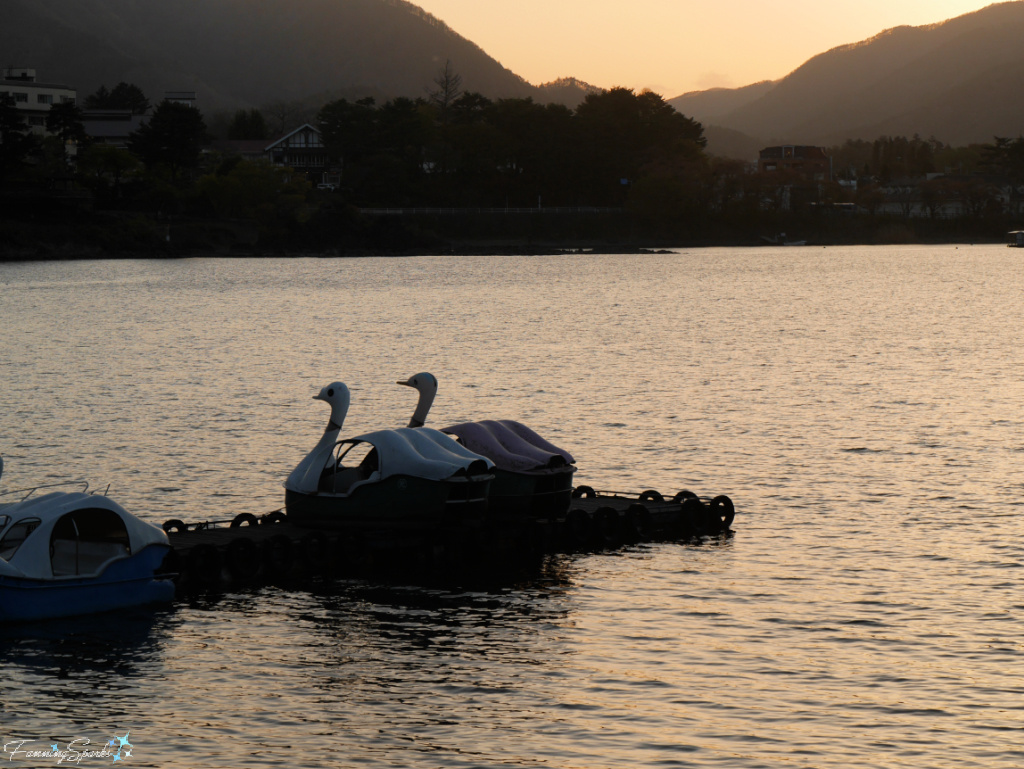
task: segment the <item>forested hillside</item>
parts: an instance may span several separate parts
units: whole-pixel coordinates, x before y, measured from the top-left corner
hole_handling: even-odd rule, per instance
[[[866,41],[843,46],[818,55],[781,80],[744,87],[686,94],[669,101],[677,108],[701,121],[755,137],[762,144],[781,143],[831,145],[849,139],[873,139],[880,135],[920,135],[956,145],[991,141],[994,135],[1017,136],[1024,132],[1024,102],[1018,97],[1024,87],[1024,1],[1001,3],[933,26],[892,28]]]
[[[448,61],[463,75],[465,88],[495,97],[534,96],[538,90],[432,16],[405,0],[164,0],[5,0],[0,42],[7,66],[34,67],[45,81],[73,84],[82,93],[92,93],[99,85],[131,81],[156,98],[167,90],[195,90],[205,111],[260,106],[273,101],[318,98],[321,103],[337,95],[422,96],[439,69]]]

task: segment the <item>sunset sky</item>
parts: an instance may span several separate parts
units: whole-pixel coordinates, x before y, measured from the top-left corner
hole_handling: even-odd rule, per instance
[[[569,75],[601,87],[620,85],[638,89],[650,88],[669,98],[691,91],[719,86],[734,87],[784,76],[811,57],[839,45],[857,42],[894,26],[932,24],[988,6],[990,0],[859,0],[852,2],[813,0],[613,0],[412,0],[516,73],[536,85]]]

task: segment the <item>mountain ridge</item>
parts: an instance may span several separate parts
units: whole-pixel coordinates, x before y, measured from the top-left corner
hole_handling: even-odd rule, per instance
[[[555,92],[570,100],[581,100],[586,91],[566,82],[547,89],[528,83],[435,17],[406,0],[206,0],[202,3],[172,0],[7,0],[5,24],[0,27],[0,47],[11,59],[4,64],[34,67],[42,79],[71,83],[84,96],[104,84],[111,85],[122,80],[138,84],[154,101],[170,90],[196,90],[202,109],[255,108],[275,100],[297,100],[343,92],[418,97],[434,87],[433,80],[449,61],[463,79],[463,88],[494,98],[532,96]]]
[[[990,141],[994,135],[1017,135],[1024,131],[1024,106],[1016,103],[1015,95],[1024,78],[1024,53],[1019,42],[1024,34],[1024,1],[1003,2],[939,23],[918,27],[898,26],[860,42],[836,47],[815,56],[780,80],[717,93],[695,92],[668,101],[694,118],[773,143],[830,145],[849,139],[873,139],[885,134],[934,136],[944,142],[959,145]],[[731,110],[716,109],[716,105],[731,103]]]
[[[195,90],[203,111],[227,111],[303,99],[315,106],[333,98],[423,96],[435,87],[434,79],[448,61],[462,78],[462,88],[493,98],[527,97],[574,107],[596,88],[570,77],[539,85],[530,84],[437,18],[407,0],[136,0],[5,0],[5,23],[0,26],[0,48],[8,58],[4,65],[34,67],[42,80],[72,84],[83,98],[100,86],[132,81],[157,102],[165,91]],[[991,141],[993,135],[1024,135],[1024,106],[1016,97],[1024,83],[1024,0],[1011,0],[932,25],[893,27],[865,40],[835,47],[816,55],[779,80],[685,94],[668,100],[675,108],[707,126],[711,153],[751,159],[751,146],[781,143],[831,145],[850,139],[874,139],[881,135],[920,135],[959,145]]]

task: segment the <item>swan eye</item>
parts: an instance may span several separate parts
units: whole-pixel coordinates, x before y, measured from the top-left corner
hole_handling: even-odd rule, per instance
[[[334,389],[333,388],[329,388],[327,393],[329,397],[333,397],[334,393]]]

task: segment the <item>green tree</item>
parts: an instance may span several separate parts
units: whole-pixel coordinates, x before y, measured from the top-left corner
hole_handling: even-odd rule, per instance
[[[88,143],[89,137],[84,127],[82,110],[71,101],[52,105],[46,116],[46,130],[59,139],[62,145],[64,161],[67,163],[69,155],[68,147],[76,147]]]
[[[620,204],[624,201],[630,184],[635,183],[643,168],[652,164],[657,167],[673,166],[680,168],[701,157],[706,143],[701,124],[679,113],[659,95],[647,90],[638,95],[628,88],[614,88],[599,94],[589,94],[577,109],[575,119],[581,149],[584,153],[583,166],[579,169],[580,181],[596,203],[606,205]]]
[[[153,170],[160,167],[166,168],[174,180],[180,181],[198,167],[203,146],[207,139],[207,129],[200,111],[190,106],[165,100],[159,104],[148,121],[129,136],[129,149],[141,159],[148,169]]]
[[[1004,176],[1009,183],[1010,193],[1009,205],[1012,214],[1018,216],[1024,196],[1024,136],[1014,140],[1003,137],[994,137],[994,143],[982,147],[982,165],[989,171]]]
[[[255,161],[242,161],[225,164],[217,173],[202,176],[197,183],[197,190],[219,216],[258,221],[261,239],[272,241],[281,239],[294,230],[298,224],[308,220],[311,212],[307,200],[311,185],[302,173],[276,166],[265,160]]]
[[[232,140],[263,140],[268,138],[268,127],[265,119],[260,111],[256,109],[237,110],[228,128],[227,139]]]
[[[14,98],[8,94],[0,94],[0,178],[6,177],[19,167],[38,144],[36,138],[28,133],[28,128],[20,111],[16,106]]]
[[[378,107],[371,97],[352,102],[342,99],[329,103],[320,110],[318,121],[325,146],[332,157],[341,161],[343,170],[342,183],[347,194],[362,205],[404,205],[416,203],[421,193],[419,187],[424,176],[425,149],[430,143],[434,128],[430,112],[424,102],[403,98],[394,99]]]
[[[365,98],[352,103],[345,99],[336,100],[323,106],[318,114],[317,119],[325,147],[332,157],[345,160],[346,164],[359,164],[376,150],[375,141],[378,117],[374,98]]]
[[[463,94],[462,87],[463,77],[456,73],[449,59],[443,68],[439,70],[433,81],[436,87],[432,90],[427,88],[428,101],[437,108],[441,125],[448,123],[449,110]]]
[[[149,100],[138,86],[121,81],[112,90],[108,90],[105,85],[101,85],[97,91],[85,98],[83,106],[87,109],[109,109],[128,110],[137,115],[145,115],[151,107]]]
[[[936,149],[941,148],[942,144],[934,139],[927,141],[916,135],[910,139],[902,136],[891,137],[887,136],[880,137],[873,142],[870,165],[871,174],[877,178],[886,182],[897,179],[921,177],[935,170],[934,157]]]
[[[123,181],[134,174],[140,167],[140,161],[129,151],[105,144],[94,144],[89,146],[78,156],[77,163],[78,172],[87,178],[102,185],[111,185],[115,197],[121,197]]]

